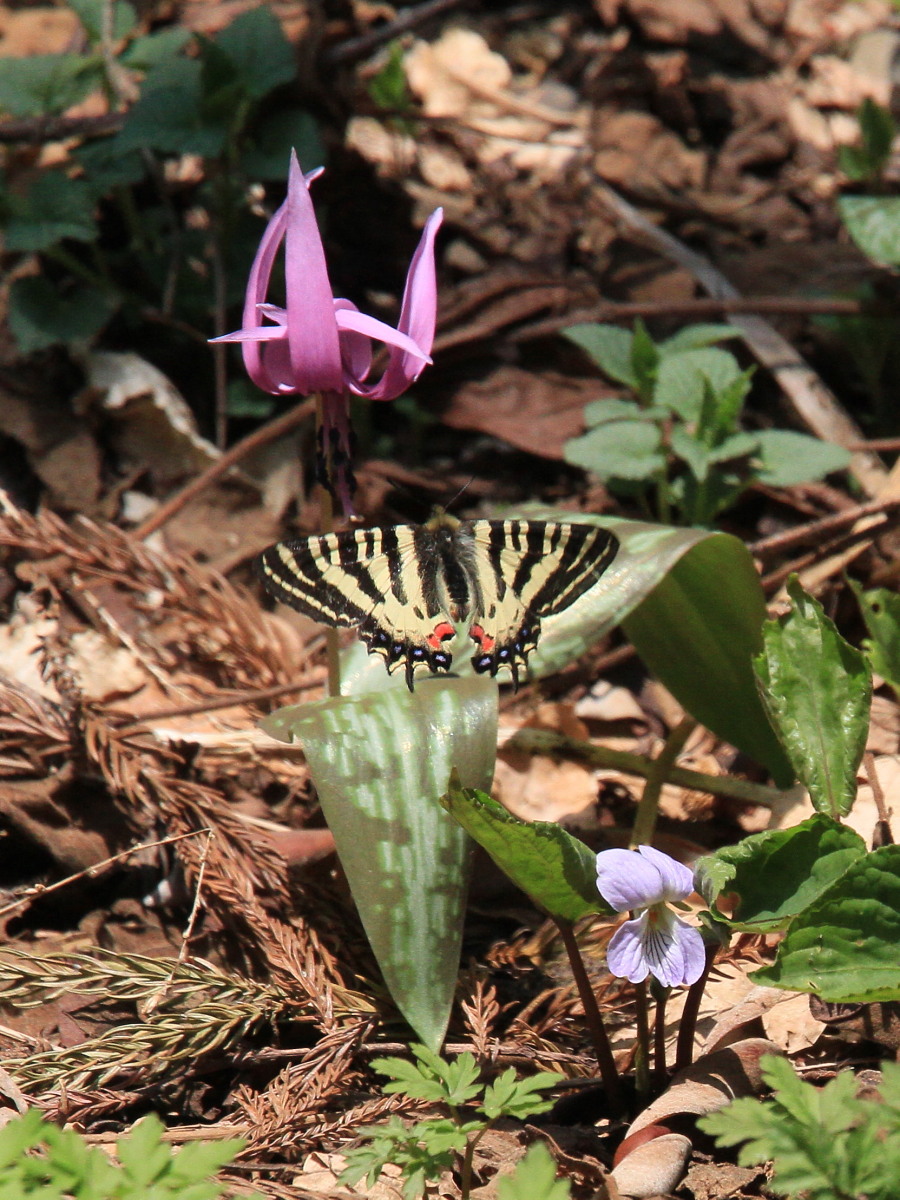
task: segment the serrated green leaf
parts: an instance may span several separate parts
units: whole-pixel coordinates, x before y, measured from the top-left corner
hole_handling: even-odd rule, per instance
[[[707,347],[664,357],[659,366],[653,398],[655,404],[666,407],[687,422],[697,421],[700,417],[707,383],[714,393],[724,391],[741,377],[740,367],[731,352],[712,347]]]
[[[695,879],[699,889],[717,917],[734,929],[765,932],[786,928],[789,922],[817,899],[858,860],[866,854],[865,844],[855,831],[827,817],[817,815],[787,830],[771,830],[747,837],[736,845],[726,847],[699,860],[695,868]],[[727,900],[727,912],[719,908],[718,899],[724,893]]]
[[[783,487],[820,479],[833,472],[846,469],[850,461],[850,453],[844,448],[808,435],[785,430],[762,430],[756,436],[759,442],[758,456],[761,464],[756,473],[759,481],[773,487]]]
[[[599,895],[596,884],[596,855],[584,844],[553,822],[522,822],[482,790],[466,789],[453,784],[442,802],[455,819],[488,853],[511,880],[555,918],[572,922],[592,912],[612,912]]]
[[[70,239],[87,242],[94,240],[97,232],[94,216],[94,198],[84,181],[71,179],[59,170],[44,171],[36,177],[24,199],[15,198],[12,203],[12,214],[6,225],[5,238],[7,251],[33,252],[47,249],[63,239]]]
[[[68,6],[74,11],[93,45],[97,45],[104,40],[107,11],[107,0],[67,0]],[[112,26],[110,31],[113,39],[118,41],[127,37],[137,27],[137,17],[134,7],[126,0],[117,0],[110,13]]]
[[[838,210],[851,237],[863,253],[878,264],[893,267],[900,265],[900,196],[868,196],[846,195],[838,198]]]
[[[284,741],[301,741],[363,924],[395,1002],[424,1043],[435,1051],[443,1040],[457,979],[470,848],[467,836],[441,809],[439,800],[455,767],[466,784],[489,787],[495,761],[498,701],[495,681],[480,678],[422,679],[411,694],[404,687],[281,710],[262,721],[263,729]]]
[[[97,55],[81,55],[64,53],[18,57],[0,57],[0,108],[15,117],[29,117],[59,114],[78,103],[103,81],[103,62]]]
[[[856,774],[866,745],[871,697],[871,676],[864,656],[842,639],[818,602],[792,577],[787,588],[794,606],[789,614],[764,625],[764,650],[754,661],[765,707],[799,779],[806,785],[816,810],[836,817],[847,814],[856,797]]]
[[[831,1002],[900,1001],[900,962],[896,951],[900,941],[900,846],[885,846],[853,861],[844,873],[792,922],[771,966],[754,973],[754,979],[767,985],[814,993]]]
[[[163,153],[194,154],[213,159],[223,152],[229,132],[230,121],[228,112],[208,117],[203,104],[204,99],[202,85],[203,65],[201,61],[179,56],[165,59],[147,74],[139,98],[130,109],[118,138],[121,151],[152,149]]]
[[[625,400],[613,397],[609,397],[593,401],[585,405],[583,416],[586,427],[589,428],[609,422],[624,419],[646,421],[654,416],[665,416],[665,412],[661,410],[654,414],[650,414],[635,401]]]
[[[718,445],[709,451],[710,461],[717,464],[725,463],[735,459],[748,457],[758,451],[759,441],[759,435],[755,433],[744,432],[730,435]]]
[[[599,425],[584,434],[565,443],[563,453],[565,461],[595,473],[601,480],[618,479],[639,481],[651,479],[665,467],[665,457],[661,449],[661,433],[657,426],[644,420],[618,420]]]
[[[900,695],[900,597],[888,589],[872,589],[865,592],[856,581],[850,580],[850,585],[856,597],[870,637],[863,644],[874,672],[884,678],[896,692]]]
[[[241,14],[216,36],[215,43],[219,50],[227,54],[237,71],[242,87],[252,99],[261,99],[276,87],[294,80],[297,70],[293,49],[285,36],[279,21],[269,7],[261,5]]]
[[[152,70],[165,60],[179,54],[192,39],[191,31],[182,28],[168,27],[153,31],[132,41],[119,57],[119,61],[130,69],[145,72]]]
[[[741,336],[740,331],[735,326],[721,323],[697,323],[683,328],[671,337],[657,344],[661,357],[665,358],[688,351],[705,348],[726,340],[733,340]]]
[[[633,333],[617,326],[588,323],[570,326],[562,330],[563,335],[584,350],[608,377],[638,391],[638,381],[632,362]]]
[[[42,276],[29,276],[15,280],[10,289],[9,325],[20,351],[27,354],[54,344],[76,345],[90,341],[108,322],[114,311],[114,302],[110,296],[87,285],[78,286],[64,291]]]

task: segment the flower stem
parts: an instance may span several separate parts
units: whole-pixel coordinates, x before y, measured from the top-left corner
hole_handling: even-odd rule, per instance
[[[686,716],[669,734],[661,752],[652,763],[652,768],[647,777],[643,793],[639,803],[630,844],[631,848],[651,844],[657,818],[659,801],[663,784],[668,778],[674,763],[696,725],[696,720]]]
[[[701,1001],[710,970],[719,947],[714,944],[706,944],[706,964],[700,977],[690,986],[682,1013],[677,1041],[674,1071],[676,1073],[690,1065],[692,1060],[694,1034]]]
[[[651,993],[655,999],[654,1022],[654,1081],[656,1093],[661,1093],[665,1088],[667,1081],[667,1072],[665,1038],[665,1014],[667,1001],[671,990],[658,984],[654,979],[651,984]]]
[[[337,628],[327,627],[326,632],[326,655],[328,675],[328,693],[330,698],[337,698],[341,694],[339,634]],[[332,497],[327,487],[319,483],[319,494],[322,532],[327,533],[333,532],[334,524],[334,514]],[[317,444],[321,433],[324,417],[324,402],[321,394],[315,394]]]
[[[562,938],[579,995],[584,1009],[586,1022],[597,1058],[602,1082],[609,1107],[610,1115],[615,1116],[622,1112],[622,1100],[619,1077],[609,1041],[589,978],[576,940],[571,922],[553,918]]]
[[[649,1100],[650,1090],[649,1061],[649,1029],[647,984],[645,980],[635,985],[636,1026],[637,1040],[637,1047],[635,1059],[635,1075],[636,1093],[642,1107]]]

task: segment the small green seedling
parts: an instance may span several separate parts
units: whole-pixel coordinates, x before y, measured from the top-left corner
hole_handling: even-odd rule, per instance
[[[471,1189],[474,1151],[484,1134],[502,1117],[523,1118],[547,1111],[553,1103],[538,1094],[561,1080],[557,1073],[543,1072],[519,1081],[510,1067],[488,1086],[478,1082],[480,1071],[475,1058],[468,1051],[449,1062],[419,1043],[411,1046],[415,1062],[393,1057],[374,1060],[373,1067],[390,1080],[383,1087],[383,1092],[444,1104],[450,1116],[428,1118],[410,1126],[394,1115],[386,1124],[360,1129],[366,1144],[350,1150],[340,1182],[352,1185],[364,1177],[371,1187],[387,1164],[398,1166],[404,1175],[402,1190],[405,1200],[424,1195],[427,1184],[455,1166],[459,1168],[462,1200],[468,1200]],[[537,1190],[528,1187],[529,1200],[564,1200],[568,1193],[555,1184],[555,1170],[549,1172],[539,1156],[524,1160],[517,1175],[508,1181],[504,1200],[515,1200],[524,1195],[525,1178],[533,1176]],[[475,1115],[467,1117],[462,1110],[474,1106]]]

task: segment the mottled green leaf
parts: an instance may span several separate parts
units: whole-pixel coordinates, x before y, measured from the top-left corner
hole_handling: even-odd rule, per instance
[[[444,1037],[458,972],[470,848],[466,834],[442,809],[439,802],[454,768],[466,786],[488,788],[492,780],[497,730],[497,686],[491,679],[420,679],[413,694],[403,687],[278,710],[260,724],[279,740],[301,743],[366,932],[393,998],[410,1025],[429,1048],[437,1051]]]

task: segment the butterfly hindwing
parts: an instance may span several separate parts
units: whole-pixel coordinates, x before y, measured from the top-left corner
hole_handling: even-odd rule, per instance
[[[504,521],[480,520],[464,523],[460,538],[471,541],[473,561],[481,565],[478,600],[471,613],[470,635],[477,644],[473,664],[476,671],[495,675],[500,667],[508,665],[515,685],[530,653],[537,647],[541,618],[564,611],[597,581],[617,553],[618,541],[608,530],[584,523],[575,524],[508,519]]]
[[[425,526],[397,526],[385,529],[352,530],[278,543],[265,550],[258,560],[258,569],[265,586],[276,598],[317,621],[337,628],[356,627],[371,653],[381,654],[390,672],[404,663],[407,681],[411,688],[415,667],[421,664],[433,671],[449,670],[453,658],[442,646],[455,633],[438,580],[433,541]]]

